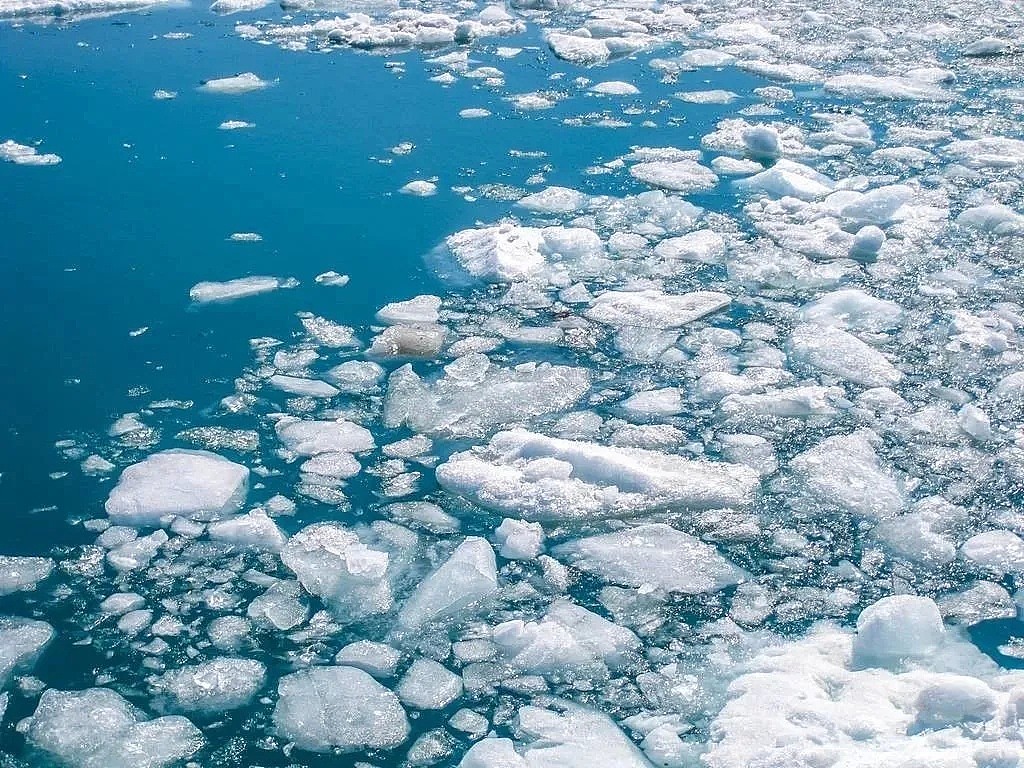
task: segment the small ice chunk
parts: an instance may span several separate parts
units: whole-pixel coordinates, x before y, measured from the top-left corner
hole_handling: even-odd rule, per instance
[[[463,683],[461,677],[434,660],[421,658],[414,661],[397,686],[395,691],[403,704],[421,710],[434,710],[443,709],[461,696],[463,691]]]
[[[782,144],[778,131],[769,126],[757,125],[749,128],[743,132],[742,137],[743,143],[747,153],[752,157],[761,160],[774,160],[782,155]]]
[[[374,338],[367,355],[378,357],[402,357],[435,358],[440,352],[447,336],[447,330],[441,325],[411,325],[403,324],[390,326]]]
[[[145,604],[145,600],[141,595],[132,592],[113,593],[101,602],[100,609],[102,613],[118,616],[122,615],[131,611],[142,609]]]
[[[636,95],[640,93],[639,89],[631,83],[620,81],[603,81],[591,86],[590,91],[596,94],[606,96],[627,96]]]
[[[1024,574],[1024,539],[1009,530],[993,530],[973,535],[960,547],[960,554],[963,559],[981,569],[999,575],[1010,573],[1015,574]]]
[[[939,608],[931,598],[909,595],[897,595],[883,598],[863,610],[857,620],[857,634],[853,645],[854,659],[859,666],[878,666],[885,667],[900,663],[905,658],[916,659],[924,658],[942,644],[945,633]]]
[[[93,688],[80,691],[45,690],[33,715],[23,722],[24,733],[29,743],[71,768],[162,768],[190,759],[205,743],[201,733],[186,717],[168,716],[147,720],[143,713],[115,692],[105,688]]]
[[[398,619],[403,628],[414,629],[436,620],[458,614],[497,591],[497,576],[494,552],[487,540],[477,537],[466,537],[444,563],[423,580],[401,608]]]
[[[631,175],[638,180],[653,186],[685,194],[706,191],[713,188],[719,181],[718,176],[710,169],[692,160],[680,160],[672,162],[658,161],[639,163],[630,168]]]
[[[212,540],[225,542],[244,547],[250,547],[271,552],[279,552],[287,540],[286,535],[263,510],[257,508],[246,514],[227,519],[212,522],[207,528],[207,533]]]
[[[0,596],[8,595],[21,591],[31,591],[35,589],[38,583],[46,579],[53,570],[54,562],[50,557],[10,556],[0,555]]]
[[[540,524],[505,518],[495,530],[495,539],[497,543],[499,554],[506,559],[529,560],[535,559],[544,549],[544,531]]]
[[[327,286],[336,287],[343,287],[349,283],[350,279],[348,275],[341,274],[335,271],[328,271],[317,275],[314,279],[316,283]]]
[[[795,329],[789,338],[789,356],[794,362],[806,365],[866,387],[891,387],[899,382],[903,375],[885,356],[852,334],[834,326],[821,326],[813,324],[802,324]]]
[[[670,387],[654,390],[649,390],[632,395],[622,403],[623,409],[632,414],[644,416],[670,416],[680,413],[683,409],[683,405],[679,390],[675,388]]]
[[[388,552],[372,549],[364,544],[354,532],[337,523],[327,522],[310,525],[290,538],[281,553],[282,563],[295,573],[303,587],[312,594],[320,597],[337,610],[355,618],[385,612],[394,605],[390,585],[386,577],[389,560]]]
[[[326,382],[315,379],[279,374],[274,374],[268,379],[268,383],[275,388],[289,394],[302,397],[331,398],[339,395],[339,390]]]
[[[328,666],[301,670],[281,678],[279,685],[279,698],[272,715],[278,732],[300,748],[314,752],[329,753],[336,749],[346,752],[368,749],[391,749],[403,743],[409,736],[408,719],[397,697],[362,670],[349,666]]]
[[[459,111],[459,117],[466,119],[479,119],[486,118],[491,116],[491,111],[484,108],[467,108]]]
[[[332,368],[325,373],[324,377],[335,385],[341,392],[350,393],[362,393],[374,389],[384,377],[385,371],[379,364],[370,361],[349,360]]]
[[[827,438],[814,447],[798,455],[791,460],[789,467],[800,479],[804,489],[819,507],[839,509],[861,518],[876,520],[896,515],[902,510],[906,502],[904,491],[895,477],[882,465],[872,443],[874,436],[870,433],[861,432],[843,436],[835,436]]]
[[[20,165],[31,166],[52,166],[60,163],[62,159],[59,155],[47,153],[48,154],[39,153],[35,147],[20,144],[11,140],[7,140],[0,144],[0,160]]]
[[[573,566],[594,574],[609,582],[638,588],[645,587],[686,594],[700,594],[719,591],[743,580],[744,572],[721,556],[714,548],[665,524],[656,523],[571,541],[554,548],[552,554],[566,560]]]
[[[401,659],[401,653],[391,646],[381,643],[365,640],[360,640],[349,644],[342,648],[336,655],[334,661],[335,665],[343,665],[355,667],[364,671],[376,678],[386,678],[394,675]]]
[[[602,63],[608,60],[612,52],[604,40],[576,35],[551,32],[547,36],[548,45],[557,57],[574,64],[583,65],[592,65]]]
[[[172,449],[153,454],[142,461],[126,468],[106,501],[106,512],[114,522],[132,525],[159,525],[162,518],[172,515],[201,520],[217,519],[235,513],[241,506],[247,493],[249,469],[212,452]]]
[[[640,291],[606,291],[595,298],[585,313],[589,319],[610,325],[654,329],[671,329],[678,328],[729,306],[731,299],[727,294],[709,291],[700,291],[677,295],[666,294],[655,290],[648,289]]]
[[[227,120],[222,122],[218,125],[219,130],[232,131],[252,128],[256,125],[250,122],[239,120]],[[262,237],[257,234],[255,238],[249,237],[239,237],[231,236],[231,240],[242,241],[247,241],[252,242],[262,240]],[[257,233],[234,233],[241,235],[251,235]]]
[[[212,93],[235,95],[263,89],[267,87],[273,83],[262,79],[250,71],[233,76],[208,80],[200,86],[200,90]]]
[[[302,420],[292,417],[284,417],[275,424],[275,431],[285,448],[295,454],[302,456],[314,456],[321,453],[336,452],[355,453],[373,449],[375,444],[372,434],[365,428],[345,420],[328,421]]]
[[[375,314],[378,322],[389,325],[405,323],[436,323],[439,319],[439,310],[441,306],[441,299],[433,295],[421,295],[406,301],[391,303],[386,305]]]
[[[399,189],[400,193],[412,196],[423,197],[434,196],[437,192],[437,185],[431,181],[423,180],[414,180],[407,183]]]
[[[516,670],[529,674],[543,674],[564,673],[568,668],[585,666],[594,662],[600,662],[617,669],[641,648],[641,643],[634,633],[566,599],[559,599],[552,603],[541,620],[526,622],[516,619],[501,623],[493,629],[493,640],[500,650],[506,662]]]
[[[779,160],[769,169],[746,178],[737,180],[735,184],[741,191],[753,195],[773,198],[792,197],[806,201],[819,200],[831,193],[834,185],[830,179],[805,165],[783,158]]]
[[[902,316],[902,308],[894,302],[877,298],[859,289],[850,288],[830,292],[803,306],[800,311],[801,318],[806,322],[818,325],[831,325],[852,330],[875,332],[886,330],[897,326]]]
[[[546,214],[556,214],[569,213],[583,209],[587,205],[589,198],[586,194],[570,188],[555,186],[549,186],[543,190],[526,196],[518,200],[516,205],[532,212]]]
[[[169,671],[150,679],[151,692],[169,709],[173,711],[215,714],[247,705],[264,686],[266,679],[266,666],[261,662],[253,659],[235,658],[219,658],[203,663]]]
[[[45,622],[17,617],[0,616],[0,691],[5,689],[15,673],[26,673],[30,671],[42,653],[55,636],[54,629]]]
[[[250,276],[222,282],[201,282],[194,285],[189,292],[190,299],[198,304],[225,302],[269,292],[282,288],[292,287],[293,281],[271,276]]]

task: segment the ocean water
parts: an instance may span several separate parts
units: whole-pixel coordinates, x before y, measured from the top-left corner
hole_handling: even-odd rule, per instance
[[[0,447],[0,555],[53,557],[53,573],[20,591],[0,589],[0,614],[48,622],[55,636],[0,675],[0,765],[457,765],[483,734],[512,740],[519,764],[473,749],[464,766],[687,766],[806,765],[824,742],[820,765],[869,765],[887,755],[938,765],[1020,766],[1022,594],[1024,567],[1019,393],[1024,166],[1021,13],[976,2],[917,34],[842,2],[787,9],[723,4],[691,9],[702,25],[677,27],[615,2],[507,9],[523,26],[467,43],[360,50],[294,31],[299,23],[361,10],[385,20],[390,8],[261,9],[224,16],[194,5],[85,17],[18,19],[0,24],[0,137],[61,156],[56,166],[0,162],[0,307],[6,366]],[[384,577],[360,572],[331,595],[317,592],[316,577],[285,563],[265,533],[223,544],[179,519],[127,524],[141,534],[170,533],[136,566],[115,568],[105,505],[123,470],[164,449],[209,449],[251,470],[243,513],[279,494],[296,501],[296,513],[273,516],[283,540],[314,523],[334,522],[389,558]],[[391,643],[402,656],[390,690],[415,658],[433,658],[464,677],[466,692],[437,711],[407,706],[411,734],[389,749],[347,749],[340,737],[315,750],[281,724],[279,679],[298,670],[330,666],[339,648],[361,639]],[[45,692],[111,688],[149,717],[187,715],[203,739],[163,759],[170,736],[141,736],[143,762],[113,733],[102,747],[80,734],[54,748],[40,732],[72,721],[38,714]],[[486,538],[498,553],[495,587],[485,597],[413,631],[401,627],[401,608],[466,536]],[[351,479],[303,477],[275,426],[284,415],[361,423],[376,443]],[[267,667],[262,685],[232,704],[200,712],[161,692],[153,676],[223,656],[255,658]],[[374,313],[417,295],[440,296],[444,352],[388,356],[367,351],[386,325]],[[631,14],[644,22],[646,45],[593,67],[556,57],[549,34]],[[569,239],[508,256],[492,245],[480,273],[445,238],[500,221],[580,229]],[[320,379],[343,360],[376,360],[391,379],[325,400],[289,396],[269,384],[274,372]],[[749,163],[679,195],[629,174],[640,163],[718,158]],[[616,542],[606,560],[643,550],[638,564],[609,566],[572,553],[574,542],[667,522],[687,543]],[[181,629],[128,631],[98,605],[113,592],[138,592],[155,617],[180,617]],[[294,278],[298,285],[226,302],[192,302],[192,286],[254,275]],[[295,586],[306,618],[282,629],[246,612],[274,579]],[[504,518],[540,521],[551,558],[515,554],[495,531]],[[485,336],[491,376],[520,376],[508,387],[453,364],[452,343]],[[719,233],[722,253],[666,258],[658,245],[696,229]],[[528,211],[515,201],[552,185],[579,191],[585,201],[566,210]],[[401,518],[389,503],[431,500],[457,519],[458,531]],[[634,306],[615,320],[595,310],[606,290],[653,291],[655,310]],[[663,295],[724,291],[728,303],[679,321]],[[352,327],[357,343],[333,347],[310,338],[297,312]],[[563,600],[598,615],[598,623],[509,629],[503,622],[542,622]],[[252,615],[245,639],[232,651],[210,645],[210,620]],[[247,71],[270,82],[248,94],[210,93],[201,84]],[[824,736],[802,721],[800,684],[821,686]],[[856,297],[812,322],[809,307],[851,287],[889,303],[881,308]],[[584,446],[531,442],[487,445],[498,431],[517,427]],[[257,433],[255,451],[207,432],[189,441],[182,430],[213,426]],[[377,449],[418,433],[434,440],[401,459]],[[386,606],[341,594],[371,581],[395,596]],[[483,733],[467,734],[449,721],[464,706],[487,719]],[[922,601],[878,620],[870,612],[880,601],[913,594]],[[898,200],[855,208],[860,192],[898,186]],[[634,84],[636,95],[596,96],[588,88],[601,80]],[[801,164],[751,192],[733,179]],[[757,717],[768,709],[795,729],[788,746],[764,736],[781,725]],[[408,362],[428,384],[403,395],[395,372]],[[677,93],[731,90],[729,103],[689,103]],[[769,124],[778,146],[759,153],[749,124]],[[421,198],[398,191],[412,179],[435,180],[438,194]],[[319,693],[298,729],[314,730],[331,693]],[[549,109],[526,109],[513,96],[554,92]],[[455,475],[459,451],[482,459],[479,474]],[[762,671],[774,676],[769,696],[742,695]],[[877,225],[885,245],[861,251],[852,241]],[[312,350],[320,356],[292,369],[274,354]],[[709,67],[683,55],[699,48],[729,53]],[[533,364],[565,366],[555,384],[541,384]],[[451,648],[468,639],[490,644],[479,660]],[[429,9],[468,19],[480,9],[439,3]],[[816,65],[815,75],[735,64]],[[540,265],[523,278],[498,274],[536,256]],[[966,58],[964,50],[988,35],[993,56]],[[871,722],[874,695],[901,714]],[[555,723],[530,722],[531,707],[565,714]],[[350,276],[341,288],[316,282],[329,269]],[[665,224],[682,198],[701,208]],[[666,398],[631,406],[629,397],[653,389]],[[995,137],[1004,144],[958,149],[954,143]],[[81,467],[94,454],[112,463],[97,474]],[[734,473],[701,475],[706,462]],[[599,255],[579,231],[597,232]],[[139,422],[107,432],[127,413]],[[221,131],[226,119],[254,125]]]

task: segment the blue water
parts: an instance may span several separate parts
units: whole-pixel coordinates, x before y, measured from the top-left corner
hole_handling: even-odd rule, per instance
[[[108,486],[69,470],[53,444],[66,438],[92,443],[117,416],[163,398],[193,400],[188,425],[205,423],[204,411],[233,389],[232,380],[253,360],[248,339],[265,336],[288,339],[301,330],[294,313],[305,310],[356,327],[365,342],[374,312],[387,302],[445,290],[423,259],[447,234],[509,214],[510,202],[481,198],[469,203],[448,188],[491,183],[524,187],[529,176],[543,170],[547,182],[595,193],[641,191],[642,186],[617,177],[587,176],[581,169],[621,156],[635,145],[694,148],[717,121],[745,104],[695,106],[670,98],[677,91],[723,88],[746,94],[767,82],[735,70],[683,72],[675,84],[663,84],[642,57],[609,64],[597,78],[635,82],[650,105],[661,95],[667,102],[660,114],[628,117],[635,125],[617,129],[564,125],[563,118],[604,109],[616,117],[618,103],[577,95],[544,112],[515,113],[504,95],[553,87],[552,72],[585,73],[551,58],[535,30],[498,44],[531,46],[513,66],[483,49],[472,58],[506,71],[508,86],[499,92],[462,79],[447,89],[427,80],[433,72],[419,51],[382,56],[358,53],[297,54],[240,40],[232,29],[243,16],[215,17],[196,7],[55,25],[0,25],[0,139],[43,140],[41,151],[60,153],[64,162],[52,169],[0,164],[0,337],[5,362],[0,414],[0,554],[43,554],[91,541],[93,535],[66,521],[101,516]],[[232,713],[222,728],[213,729],[206,765],[285,765],[281,752],[260,750],[243,734],[266,731],[267,706]],[[103,661],[100,647],[76,646],[74,634],[61,636],[34,673],[53,686],[88,687]],[[295,276],[301,286],[218,306],[190,307],[188,290],[201,280],[225,280],[251,274]],[[198,92],[201,81],[243,71],[277,80],[273,87],[238,97]],[[0,612],[35,612],[57,623],[83,606],[29,595],[0,599]],[[24,745],[9,723],[32,711],[29,702],[15,700],[0,735],[0,750],[24,757]],[[973,639],[987,652],[1024,627],[1018,621],[977,627]],[[439,176],[439,195],[417,199],[396,193],[407,180]],[[330,269],[352,276],[345,288],[320,287],[312,278]],[[303,764],[350,765],[356,758],[301,756]],[[693,201],[722,209],[737,204],[723,192]],[[487,120],[462,120],[458,111],[485,106],[495,114]],[[226,132],[216,128],[227,119],[252,121],[255,129]],[[229,242],[231,232],[262,233],[262,243]],[[440,724],[446,715],[421,715],[416,732]],[[417,145],[408,156],[393,156],[388,149],[405,140]],[[156,88],[179,92],[171,102],[152,99]],[[512,157],[510,150],[543,151],[543,158]],[[190,31],[188,40],[164,40],[169,31]],[[999,657],[1004,666],[1022,668],[1022,662]],[[384,65],[401,61],[403,75]],[[650,116],[659,127],[639,127]],[[309,517],[283,523],[296,528]]]

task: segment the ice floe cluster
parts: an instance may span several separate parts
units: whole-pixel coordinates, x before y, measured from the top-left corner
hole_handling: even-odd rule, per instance
[[[466,44],[535,27],[567,71],[639,54],[668,82],[693,69],[735,67],[758,78],[754,92],[684,91],[680,104],[745,105],[700,138],[698,147],[639,147],[582,171],[611,181],[612,194],[551,185],[512,195],[506,218],[450,234],[427,257],[451,290],[387,304],[358,328],[302,312],[289,339],[252,339],[252,364],[226,385],[218,407],[200,415],[189,400],[156,400],[118,418],[104,438],[62,440],[59,451],[105,483],[106,504],[75,516],[95,542],[39,557],[0,557],[0,592],[26,615],[0,619],[0,713],[11,696],[27,700],[17,727],[30,748],[72,766],[166,765],[207,756],[253,765],[322,753],[466,768],[832,766],[1018,767],[1024,754],[1024,675],[979,650],[970,632],[1024,610],[1024,309],[1019,264],[1024,252],[1024,147],[1019,73],[1024,13],[999,2],[873,4],[513,2],[509,7],[397,8],[238,26],[239,35],[292,47],[439,48],[432,63],[453,78],[473,73]],[[106,664],[79,690],[40,689],[30,674],[57,635],[94,649]],[[195,304],[233,300],[294,285],[293,279],[253,276],[192,287]],[[269,83],[250,73],[205,83],[204,90],[237,94]],[[644,98],[631,82],[578,85],[593,97]],[[440,183],[416,179],[401,189],[412,196],[440,193]],[[69,600],[75,615],[51,626],[46,609]],[[247,735],[239,745],[212,726],[227,718]],[[541,93],[519,97],[512,107],[543,106]],[[315,282],[342,287],[346,276],[324,272]],[[500,90],[499,70],[472,75]],[[1022,645],[1010,638],[1003,663]]]

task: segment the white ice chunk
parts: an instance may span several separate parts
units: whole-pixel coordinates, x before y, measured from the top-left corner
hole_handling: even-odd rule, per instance
[[[493,550],[486,540],[476,537],[467,537],[455,550],[445,562],[423,580],[401,608],[398,619],[403,628],[413,629],[439,619],[454,616],[496,592],[497,588],[496,562]]]
[[[20,144],[10,139],[0,143],[0,160],[20,165],[31,166],[51,166],[59,164],[62,160],[61,156],[50,153],[39,153],[35,147]],[[0,2],[0,16],[10,15],[4,12],[4,7]]]
[[[221,282],[201,282],[194,285],[190,290],[189,295],[192,301],[200,304],[218,302],[225,302],[273,291],[281,288],[292,287],[293,281],[271,276],[252,276]]]
[[[542,620],[525,622],[519,619],[504,622],[494,627],[492,637],[507,663],[516,670],[528,674],[549,674],[598,661],[614,668],[621,667],[642,645],[633,632],[565,599],[558,599],[549,607]]]
[[[890,666],[908,658],[922,658],[937,648],[944,640],[945,632],[938,607],[931,598],[909,595],[897,595],[881,599],[864,610],[857,619],[857,633],[853,646],[854,660],[861,666]]]
[[[53,628],[45,622],[17,617],[0,616],[0,691],[7,687],[14,674],[29,672],[46,647],[56,635]]]
[[[168,671],[150,680],[151,691],[157,697],[163,700],[168,708],[175,711],[213,714],[247,705],[264,686],[266,679],[266,666],[261,662],[253,659],[235,658],[218,658],[207,662]]]
[[[328,666],[302,670],[283,677],[279,684],[279,697],[273,716],[278,732],[301,749],[328,754],[336,749],[347,752],[365,749],[391,749],[405,741],[409,733],[408,719],[397,697],[362,670],[349,666]]]
[[[588,318],[608,325],[637,327],[653,329],[670,329],[679,328],[693,321],[729,306],[731,299],[727,294],[709,291],[699,291],[678,295],[672,295],[649,289],[640,291],[607,291],[596,297],[585,313]]]
[[[38,584],[49,576],[54,566],[54,562],[51,558],[41,557],[4,556],[0,554],[0,596],[8,595],[21,591],[33,591]]]
[[[199,89],[212,93],[236,95],[264,89],[273,83],[262,79],[252,72],[246,72],[233,76],[208,80],[203,83]]]
[[[711,190],[718,182],[718,176],[710,169],[692,160],[680,160],[672,162],[659,161],[639,163],[630,168],[631,175],[638,180],[653,186],[685,194]]]
[[[1024,539],[1009,530],[993,530],[974,535],[965,541],[960,550],[961,557],[981,569],[1000,575],[1008,573],[1019,574],[1024,573]]]
[[[482,436],[496,426],[526,421],[533,417],[570,408],[590,389],[590,377],[586,369],[561,365],[525,364],[511,369],[493,365],[483,354],[467,354],[446,366],[444,377],[432,383],[423,381],[409,364],[397,370],[390,376],[385,407],[385,423],[390,427],[405,425],[417,432],[446,437]]]
[[[396,687],[396,692],[402,703],[413,708],[423,710],[432,710],[443,709],[461,696],[463,691],[463,683],[461,677],[434,660],[421,658],[414,661]]]
[[[114,522],[132,525],[159,525],[163,517],[172,516],[206,520],[224,517],[235,513],[244,501],[248,487],[249,469],[216,454],[204,451],[174,449],[152,454],[143,461],[126,468],[106,501],[106,512]]]
[[[439,310],[441,306],[441,298],[433,295],[420,295],[406,301],[391,303],[386,305],[376,313],[376,319],[381,323],[389,325],[405,323],[436,323],[439,319]]]
[[[388,552],[368,548],[354,532],[337,523],[326,522],[309,525],[290,538],[281,553],[282,562],[295,573],[304,588],[347,616],[359,617],[389,611],[393,603],[390,585],[386,577],[389,560]]]
[[[347,645],[340,650],[335,657],[334,664],[352,666],[361,669],[375,677],[380,678],[393,676],[401,659],[401,652],[388,645],[366,640],[360,640]]]
[[[789,356],[792,361],[809,366],[865,387],[893,386],[902,379],[902,373],[881,353],[850,333],[834,326],[821,326],[814,324],[804,324],[795,328],[789,339]]]
[[[375,444],[372,434],[365,428],[346,420],[328,421],[302,420],[292,417],[286,417],[279,420],[275,426],[276,434],[286,449],[301,456],[314,456],[321,453],[332,452],[355,453],[373,449]]]
[[[268,379],[268,383],[275,388],[289,394],[302,397],[331,398],[339,395],[339,390],[326,382],[315,379],[279,374],[274,374]]]
[[[542,526],[538,523],[533,523],[509,518],[505,518],[495,530],[495,537],[498,547],[498,551],[501,556],[508,559],[533,560],[544,550],[544,532]]]
[[[104,688],[93,688],[80,691],[45,690],[33,715],[23,723],[25,735],[30,743],[70,768],[161,768],[187,760],[203,746],[202,733],[186,718],[179,716],[158,717],[149,721],[140,711],[114,691]]]
[[[898,514],[905,504],[905,493],[898,481],[881,463],[872,443],[873,436],[859,432],[848,435],[830,437],[792,459],[788,467],[801,479],[803,489],[822,507],[842,510],[857,517],[877,520]]]
[[[486,447],[455,454],[436,470],[441,486],[491,510],[535,520],[581,519],[618,516],[631,517],[674,506],[711,508],[747,505],[760,481],[756,473],[747,467],[719,462],[699,461],[654,451],[553,438],[520,429],[497,433]]]
[[[744,579],[744,572],[724,558],[712,547],[667,525],[656,523],[571,541],[553,548],[553,554],[568,561],[571,565],[599,576],[608,582],[639,588],[643,587],[687,594],[715,593]]]
[[[286,535],[267,514],[264,510],[257,508],[246,514],[210,523],[207,529],[208,536],[215,541],[221,541],[245,547],[250,547],[271,552],[279,552],[287,540]]]

